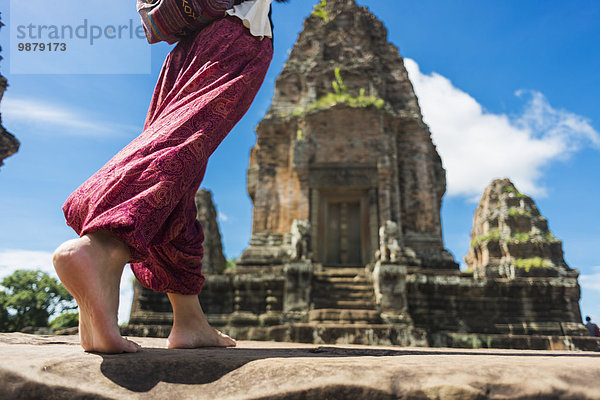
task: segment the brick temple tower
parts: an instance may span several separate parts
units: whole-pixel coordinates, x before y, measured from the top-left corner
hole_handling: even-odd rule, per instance
[[[452,257],[443,247],[440,217],[441,200],[446,188],[445,171],[422,116],[413,88],[397,48],[387,41],[387,32],[382,22],[352,0],[332,0],[308,18],[284,68],[277,80],[271,108],[257,129],[257,143],[252,150],[248,172],[248,190],[254,206],[251,243],[239,261],[239,265],[257,265],[278,264],[289,260],[292,233],[295,222],[307,230],[311,261],[330,266],[363,266],[376,261],[381,239],[380,231],[388,229],[387,239],[397,241],[391,257],[405,257],[409,263],[429,268],[458,268]]]

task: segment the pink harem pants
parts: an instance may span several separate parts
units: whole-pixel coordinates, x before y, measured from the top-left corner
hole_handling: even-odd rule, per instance
[[[167,57],[159,77],[142,133],[71,194],[63,206],[66,222],[81,236],[95,231],[106,230],[120,238],[131,251],[130,265],[136,277],[142,285],[156,291],[191,295],[200,293],[204,280],[201,270],[203,253],[202,243],[204,239],[202,228],[196,217],[195,195],[203,178],[209,157],[249,108],[264,79],[273,54],[271,39],[252,36],[237,17],[227,17],[213,23],[203,30],[180,41]]]

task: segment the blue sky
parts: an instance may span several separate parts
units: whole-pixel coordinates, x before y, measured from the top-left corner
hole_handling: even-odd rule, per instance
[[[459,263],[467,252],[473,214],[482,190],[493,178],[509,176],[523,193],[532,195],[554,234],[563,241],[566,262],[581,271],[582,312],[600,320],[600,213],[597,208],[600,197],[600,73],[600,3],[591,1],[539,1],[521,2],[464,0],[459,2],[379,0],[357,0],[381,19],[389,30],[389,40],[400,48],[448,175],[448,192],[444,199],[442,213],[444,242]],[[68,195],[140,132],[162,62],[172,46],[137,43],[94,47],[93,55],[71,54],[68,63],[84,74],[22,74],[23,66],[10,63],[19,55],[10,33],[13,22],[8,0],[0,0],[0,10],[7,26],[0,31],[3,59],[0,69],[10,82],[0,109],[4,126],[22,141],[21,150],[0,168],[0,277],[17,268],[41,268],[51,271],[50,254],[59,243],[76,236],[65,224],[60,207]],[[250,110],[212,157],[202,186],[212,190],[219,213],[226,257],[237,257],[247,245],[250,237],[251,207],[245,185],[249,151],[255,141],[254,128],[270,106],[275,80],[316,0],[292,0],[286,5],[274,4],[275,54],[267,79]],[[136,18],[135,1],[104,0],[103,24]],[[125,320],[131,290],[125,286],[120,320]],[[64,13],[44,7],[45,18],[64,21]],[[50,73],[49,62],[39,61],[38,71]],[[119,63],[130,67],[127,74],[114,73]],[[72,0],[56,0],[63,6]]]

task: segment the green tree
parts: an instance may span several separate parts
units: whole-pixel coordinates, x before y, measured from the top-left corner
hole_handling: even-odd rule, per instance
[[[55,330],[69,328],[78,326],[79,318],[79,313],[75,312],[68,312],[60,315],[54,319],[50,323],[50,327]]]
[[[236,263],[237,259],[236,258],[232,258],[228,260],[227,261],[226,265],[224,269],[225,270],[234,270],[236,267]]]
[[[18,270],[4,278],[1,283],[5,290],[0,292],[0,302],[4,303],[2,308],[7,315],[5,325],[0,327],[5,331],[18,331],[27,326],[42,327],[48,326],[48,318],[57,312],[74,309],[76,306],[71,295],[60,282],[41,271],[23,270]],[[0,314],[0,322],[4,316]]]
[[[7,300],[6,299],[6,294],[2,291],[0,289],[0,331],[4,331],[8,330],[9,316],[6,305]]]

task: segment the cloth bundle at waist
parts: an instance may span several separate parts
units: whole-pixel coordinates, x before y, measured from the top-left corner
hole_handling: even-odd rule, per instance
[[[202,29],[215,20],[226,16],[226,12],[233,4],[235,0],[137,0],[137,10],[140,15],[147,39],[149,43],[156,43],[162,41],[172,44],[191,33]]]

